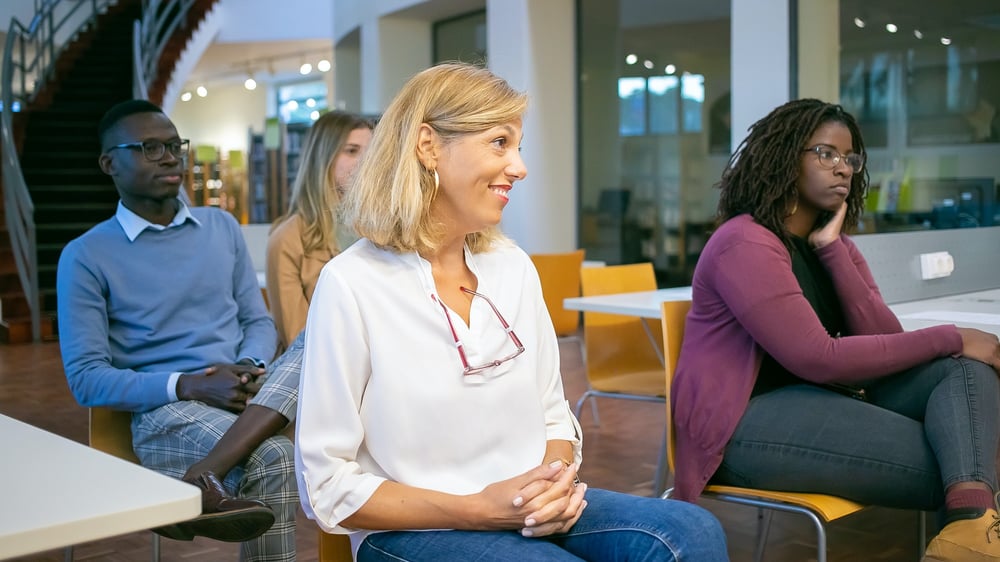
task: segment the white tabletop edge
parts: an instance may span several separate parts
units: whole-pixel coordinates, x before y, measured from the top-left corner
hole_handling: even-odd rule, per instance
[[[201,491],[196,487],[0,414],[0,445],[10,461],[0,464],[0,481],[9,485],[4,494],[6,508],[0,511],[0,559],[26,555],[146,529],[193,518],[201,514]]]

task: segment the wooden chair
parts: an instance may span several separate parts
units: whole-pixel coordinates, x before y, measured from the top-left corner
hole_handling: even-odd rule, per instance
[[[353,556],[350,541],[348,535],[332,534],[319,530],[318,553],[318,562],[353,562]]]
[[[583,405],[589,399],[601,397],[656,402],[664,402],[666,393],[663,376],[663,365],[659,348],[661,337],[659,324],[639,317],[587,311],[583,313],[584,331],[584,364],[588,387],[577,402],[574,412],[579,420]],[[651,263],[581,268],[581,288],[583,297],[599,295],[657,290],[654,270]],[[666,452],[666,436],[664,432],[653,486],[655,495],[659,496],[663,491],[667,477]],[[596,423],[600,423],[596,403],[592,401],[592,411]]]
[[[131,413],[100,407],[89,409],[89,441],[90,447],[139,465],[139,460],[133,451],[131,428]],[[152,532],[152,561],[156,562],[160,561],[160,536]],[[66,547],[66,560],[72,560],[72,547]]]
[[[763,560],[772,514],[775,510],[800,514],[810,519],[815,527],[817,539],[817,562],[827,561],[827,545],[826,524],[860,511],[867,506],[842,498],[823,494],[786,492],[721,485],[708,485],[702,493],[702,497],[758,508],[760,513],[754,561]],[[686,317],[692,301],[669,301],[662,303],[662,329],[664,349],[667,396],[666,404],[667,414],[667,459],[671,472],[674,467],[674,428],[669,395],[684,333]],[[926,543],[925,518],[919,511],[919,533],[918,554],[922,556]],[[664,498],[669,497],[672,489],[663,494]]]
[[[90,417],[90,446],[119,458],[139,464],[139,460],[132,449],[131,420],[131,413],[103,408],[91,408],[89,413]],[[327,534],[320,530],[318,545],[319,562],[353,562],[352,553],[349,540],[346,535]],[[160,536],[152,532],[153,548],[152,561],[157,562],[160,558]],[[72,559],[71,549],[67,549],[67,561]]]
[[[569,253],[535,254],[530,255],[539,276],[544,300],[558,337],[576,337],[579,327],[580,312],[564,309],[563,299],[580,296],[581,272],[585,251],[581,249]]]

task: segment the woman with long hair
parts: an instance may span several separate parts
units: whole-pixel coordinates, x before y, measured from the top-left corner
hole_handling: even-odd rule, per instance
[[[350,534],[357,560],[517,560],[522,561],[595,560],[726,560],[727,556],[721,526],[707,511],[684,502],[638,497],[588,487],[576,478],[582,455],[582,435],[563,393],[556,336],[543,299],[539,279],[528,255],[503,235],[498,226],[510,197],[532,197],[514,187],[528,173],[519,153],[526,96],[489,71],[465,64],[444,64],[421,72],[410,80],[382,116],[368,154],[345,201],[345,209],[361,239],[327,264],[320,276],[308,317],[296,436],[296,463],[303,510],[327,532]]]
[[[882,298],[863,257],[846,232],[860,217],[868,184],[864,143],[856,119],[840,106],[809,98],[785,103],[754,124],[722,175],[717,230],[712,234],[695,268],[692,302],[671,395],[676,430],[676,498],[694,501],[708,482],[785,491],[826,493],[867,504],[922,510],[944,509],[946,526],[927,548],[926,560],[953,561],[998,560],[1000,540],[995,502],[1000,393],[995,369],[1000,368],[1000,345],[995,334],[947,325],[906,332]]]
[[[338,207],[354,171],[369,143],[372,135],[372,124],[361,117],[344,111],[331,111],[321,116],[311,127],[302,146],[301,163],[293,185],[288,213],[276,221],[268,240],[266,273],[269,304],[279,335],[279,349],[285,349],[304,328],[308,306],[320,272],[325,263],[341,251],[344,240],[338,240],[338,234],[345,231],[338,219]]]

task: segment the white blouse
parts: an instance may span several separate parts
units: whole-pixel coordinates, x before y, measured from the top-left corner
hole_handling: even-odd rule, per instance
[[[495,482],[515,476],[542,464],[548,439],[573,441],[576,461],[581,462],[582,434],[563,393],[556,336],[543,301],[538,275],[525,251],[505,243],[486,253],[473,254],[466,248],[465,260],[479,281],[477,291],[491,300],[526,348],[522,354],[478,376],[466,376],[445,312],[437,300],[430,264],[416,253],[403,255],[381,250],[364,238],[324,266],[309,308],[298,408],[295,455],[299,494],[306,514],[328,532],[351,533],[355,549],[367,533],[338,525],[360,508],[384,480],[454,494],[472,494]],[[516,348],[486,300],[473,297],[469,325],[449,309],[452,325],[463,345],[469,365],[474,367],[509,356]]]

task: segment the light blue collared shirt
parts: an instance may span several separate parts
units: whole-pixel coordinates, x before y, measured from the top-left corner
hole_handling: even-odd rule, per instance
[[[179,208],[171,222],[166,225],[154,224],[125,207],[120,199],[118,203],[115,217],[122,227],[129,241],[133,242],[144,230],[149,229],[162,231],[174,227],[180,226],[189,220],[198,226],[202,226],[201,222],[193,216],[188,206],[178,197]],[[173,372],[167,382],[167,391],[171,401],[177,401],[176,388],[177,381],[183,373],[179,372]],[[266,368],[266,363],[262,360],[251,357],[244,357],[243,359],[249,359],[260,368]]]
[[[179,226],[190,220],[201,227],[201,224],[191,213],[187,205],[178,198],[179,208],[173,220],[167,225],[160,225],[152,223],[126,208],[119,199],[115,217],[121,225],[126,235],[130,242],[134,242],[137,237],[146,229],[161,230],[165,230],[169,228]]]

